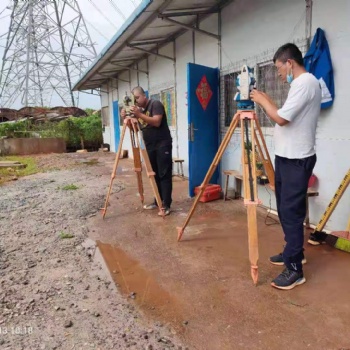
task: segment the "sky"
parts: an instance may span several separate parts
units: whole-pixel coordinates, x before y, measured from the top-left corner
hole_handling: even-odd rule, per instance
[[[141,2],[141,0],[77,0],[79,6],[87,25],[89,33],[98,55],[109,41],[130,15]],[[6,8],[13,0],[0,0],[0,35],[7,33],[10,23],[10,18],[11,10]],[[87,108],[100,109],[100,98],[96,96],[88,95],[84,93],[79,93],[79,108]],[[0,43],[0,67],[1,67],[4,51],[3,47],[7,41],[1,40]],[[21,108],[22,106],[18,102],[12,108]]]

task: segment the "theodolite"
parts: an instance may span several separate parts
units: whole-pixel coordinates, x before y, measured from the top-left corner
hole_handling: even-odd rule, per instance
[[[256,81],[252,69],[245,65],[241,68],[241,72],[236,79],[236,84],[239,91],[234,97],[234,100],[238,102],[237,106],[239,110],[254,110],[254,102],[250,98],[250,93],[255,87]]]
[[[130,107],[135,106],[135,100],[133,94],[131,94],[132,97],[129,96],[127,92],[126,91],[124,98],[123,97],[123,102],[124,108],[126,112],[126,116],[129,117],[134,117],[130,110]]]

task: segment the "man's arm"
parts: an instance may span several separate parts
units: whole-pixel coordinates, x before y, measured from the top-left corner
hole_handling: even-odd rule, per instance
[[[156,114],[151,117],[146,115],[142,113],[141,112],[139,108],[135,106],[131,106],[133,107],[130,107],[131,112],[133,113],[135,117],[141,119],[151,126],[158,127],[161,125],[162,117],[164,116],[157,114]]]
[[[260,91],[254,89],[251,93],[250,96],[252,100],[263,108],[268,116],[280,126],[288,125],[289,121],[283,118],[278,115],[278,108],[274,102],[267,94]]]
[[[163,105],[160,101],[156,100],[153,100],[148,103],[151,103],[150,108],[150,112],[153,116],[149,116],[143,113],[136,107],[133,108],[134,112],[134,114],[136,117],[141,119],[146,123],[154,127],[160,127],[161,123],[162,123],[162,119],[165,114],[164,106]]]

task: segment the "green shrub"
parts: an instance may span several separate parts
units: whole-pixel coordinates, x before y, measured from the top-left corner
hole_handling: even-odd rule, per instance
[[[4,136],[16,138],[31,137],[39,137],[46,138],[57,137],[64,138],[68,149],[93,148],[99,148],[103,142],[102,131],[102,125],[101,118],[97,115],[90,115],[87,117],[79,118],[71,117],[61,121],[46,121],[38,123],[30,120],[20,121],[13,123],[0,123],[0,137]]]

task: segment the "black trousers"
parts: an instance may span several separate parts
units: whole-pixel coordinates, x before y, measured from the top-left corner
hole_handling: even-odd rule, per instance
[[[147,151],[153,171],[156,173],[155,178],[160,196],[164,206],[170,208],[172,201],[172,144],[155,148],[147,149]]]
[[[275,189],[278,215],[284,232],[286,244],[283,253],[283,259],[287,268],[298,271],[302,271],[302,260],[304,257],[303,251],[304,237],[304,229],[303,225],[306,215],[307,208],[306,206],[308,183],[317,159],[315,155],[301,159],[292,159],[276,156],[275,161]]]

